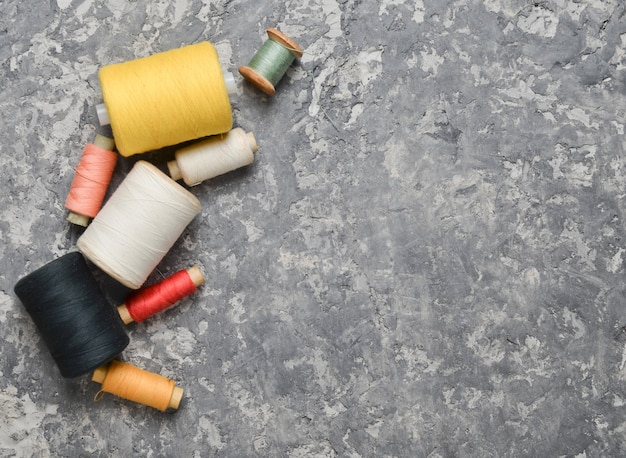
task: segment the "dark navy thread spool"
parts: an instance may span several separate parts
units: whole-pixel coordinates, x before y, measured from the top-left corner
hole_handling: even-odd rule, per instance
[[[83,375],[110,361],[127,347],[129,340],[121,320],[116,310],[104,297],[83,256],[77,252],[71,252],[47,264],[19,280],[13,289],[36,325],[47,347],[55,361],[63,377],[69,378]]]

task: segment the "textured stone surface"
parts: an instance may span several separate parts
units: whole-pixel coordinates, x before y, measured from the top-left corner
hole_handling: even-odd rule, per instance
[[[0,326],[1,332],[0,455],[7,456],[376,456],[618,456],[626,444],[625,211],[626,17],[624,3],[617,0],[477,1],[426,0],[267,2],[177,0],[169,2],[3,0],[0,4],[0,162],[4,191],[0,196]],[[206,39],[214,43],[229,70],[246,63],[266,39],[266,27],[278,27],[305,48],[305,55],[285,76],[271,100],[241,81],[232,100],[236,125],[254,131],[261,147],[254,165],[192,188],[204,207],[150,280],[198,262],[208,280],[198,293],[162,315],[129,327],[131,342],[121,359],[175,379],[186,391],[181,409],[171,415],[108,396],[94,404],[98,387],[87,378],[63,380],[12,288],[19,278],[74,248],[80,231],[66,223],[63,204],[84,144],[100,132],[94,108],[101,99],[97,68]],[[117,166],[113,188],[130,168],[133,160],[123,158]],[[171,150],[143,156],[162,166]],[[112,303],[123,293],[101,278]]]

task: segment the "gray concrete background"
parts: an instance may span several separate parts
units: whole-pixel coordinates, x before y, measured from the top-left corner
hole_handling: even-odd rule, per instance
[[[1,333],[0,456],[348,456],[352,457],[451,456],[623,456],[626,442],[625,211],[626,9],[620,0],[565,1],[332,0],[290,1],[198,1],[0,0],[0,162],[4,191],[0,196],[0,327]],[[18,279],[74,248],[80,231],[66,222],[63,204],[84,145],[100,132],[94,108],[101,98],[97,75],[99,67],[209,39],[229,70],[246,63],[266,39],[265,28],[276,26],[303,46],[306,55],[283,78],[273,99],[262,95],[237,77],[239,92],[232,97],[236,125],[254,132],[261,146],[254,165],[191,189],[204,207],[150,280],[199,262],[208,280],[198,293],[162,315],[129,328],[131,342],[121,359],[175,379],[186,391],[178,412],[169,415],[109,396],[94,404],[98,386],[86,378],[63,380],[12,288]],[[134,159],[119,161],[113,188],[129,169]],[[101,278],[107,296],[115,303],[123,292]],[[162,166],[171,150],[143,156]]]

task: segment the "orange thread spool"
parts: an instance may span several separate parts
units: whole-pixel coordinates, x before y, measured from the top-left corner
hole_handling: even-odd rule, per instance
[[[102,384],[101,390],[95,395],[95,400],[100,400],[104,391],[121,398],[132,401],[155,408],[161,411],[178,408],[183,395],[184,390],[176,386],[174,381],[160,375],[136,367],[130,364],[114,360],[107,365],[102,366],[94,371],[92,381]]]
[[[125,325],[133,321],[140,322],[160,312],[196,291],[197,287],[204,283],[204,278],[198,266],[194,266],[186,270],[182,270],[159,282],[129,295],[124,304],[118,306],[118,311]]]
[[[67,218],[71,223],[83,226],[87,226],[89,219],[95,217],[102,205],[117,162],[117,154],[113,152],[114,144],[113,140],[98,134],[93,144],[87,144],[84,149],[65,203],[65,207],[70,212]]]

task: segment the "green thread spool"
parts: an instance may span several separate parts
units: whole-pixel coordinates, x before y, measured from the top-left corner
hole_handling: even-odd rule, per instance
[[[271,28],[266,30],[269,38],[262,46],[252,58],[247,66],[241,66],[237,69],[243,77],[266,94],[271,95],[275,94],[275,87],[296,57],[302,57],[303,51],[293,40],[285,35],[277,29]]]

